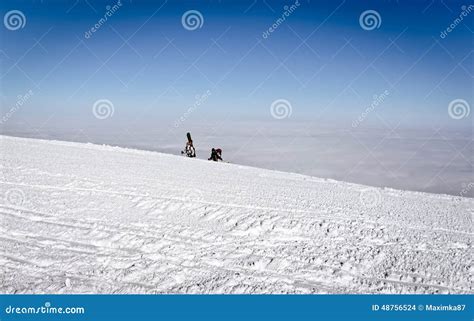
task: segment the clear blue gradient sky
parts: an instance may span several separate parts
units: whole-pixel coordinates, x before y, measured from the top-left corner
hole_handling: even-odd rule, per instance
[[[228,145],[234,138],[236,143],[227,147],[240,162],[272,168],[265,159],[260,162],[245,153],[247,138],[258,132],[261,140],[267,141],[290,153],[284,156],[291,165],[275,168],[344,179],[345,175],[325,174],[312,164],[306,164],[303,169],[294,167],[293,155],[306,155],[312,143],[300,137],[316,137],[325,128],[332,128],[339,139],[330,143],[336,147],[341,140],[345,145],[361,131],[378,128],[383,132],[372,137],[396,136],[407,128],[425,130],[422,136],[428,140],[440,130],[455,132],[449,139],[463,138],[451,144],[461,155],[457,165],[454,191],[460,190],[461,176],[472,175],[472,135],[474,11],[469,11],[460,23],[454,21],[470,8],[462,1],[314,1],[301,0],[281,24],[276,22],[295,1],[155,1],[121,0],[121,6],[90,36],[85,35],[117,1],[4,0],[0,4],[2,17],[12,10],[20,10],[27,20],[23,27],[12,31],[3,24],[0,33],[0,76],[2,115],[8,115],[1,125],[2,133],[76,140],[147,146],[154,149],[168,150],[170,145],[181,144],[186,131],[192,129],[210,144]],[[275,120],[270,111],[272,102],[283,98],[291,104],[291,116]],[[192,31],[183,27],[182,15],[189,10],[198,10],[203,17],[202,26]],[[364,30],[359,21],[361,13],[373,9],[380,17],[380,25],[372,30]],[[105,119],[98,119],[92,112],[94,104],[101,99],[112,101],[114,112]],[[458,98],[468,103],[461,119],[452,119],[447,107]],[[452,169],[447,158],[432,168],[434,174],[444,167]],[[291,139],[278,141],[268,127],[277,126],[279,135]],[[24,95],[33,92],[19,108],[14,108],[20,95]],[[392,171],[401,177],[411,176],[396,165]],[[384,185],[382,181],[349,178],[353,181]],[[388,92],[380,103],[373,108],[374,96]],[[354,157],[361,139],[346,149]],[[414,155],[409,153],[398,162],[411,164]],[[275,23],[278,27],[264,38],[264,33]],[[369,149],[375,148],[370,139],[361,144]],[[215,139],[226,129],[226,142]],[[442,37],[441,33],[454,23],[454,28]],[[347,161],[352,170],[359,160]],[[377,161],[385,165],[384,151]],[[429,190],[420,186],[409,186],[414,189]],[[263,159],[273,156],[270,149]],[[195,98],[209,92],[205,99]],[[338,160],[344,157],[344,151],[340,151]],[[410,145],[414,153],[420,150]],[[432,191],[445,190],[439,186]],[[386,184],[399,187],[404,184]],[[157,145],[158,136],[163,143]]]
[[[469,117],[453,123],[446,113],[449,102],[459,97],[472,102],[473,44],[473,13],[443,39],[439,35],[461,13],[463,2],[395,1],[301,1],[299,7],[265,40],[262,35],[284,11],[284,6],[295,2],[253,1],[122,1],[122,6],[87,40],[84,35],[106,12],[106,5],[113,5],[117,1],[6,1],[1,2],[2,14],[17,8],[26,15],[26,26],[18,31],[2,30],[2,90],[6,106],[14,104],[16,97],[30,89],[36,92],[29,105],[34,106],[26,112],[28,117],[48,115],[57,111],[57,121],[70,114],[87,121],[91,107],[97,99],[106,98],[113,102],[117,118],[176,119],[193,103],[195,96],[211,89],[212,97],[206,104],[205,117],[224,117],[269,118],[268,108],[275,99],[284,98],[292,103],[292,119],[353,119],[372,103],[373,96],[389,89],[390,95],[378,112],[386,118],[414,125],[435,122],[443,122],[457,126],[469,124]],[[201,11],[204,21],[203,27],[191,32],[182,27],[181,18],[184,12],[192,9]],[[382,19],[380,27],[371,31],[364,30],[359,24],[359,15],[368,9],[376,10]]]

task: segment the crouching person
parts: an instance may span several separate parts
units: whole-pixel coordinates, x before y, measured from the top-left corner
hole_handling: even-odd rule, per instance
[[[223,160],[221,156],[222,155],[222,151],[219,147],[218,149],[212,148],[211,153],[211,155],[209,159],[208,160],[216,161],[216,163],[219,159],[221,161]]]

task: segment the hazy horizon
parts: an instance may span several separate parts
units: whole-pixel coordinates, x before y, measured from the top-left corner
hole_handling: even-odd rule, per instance
[[[208,159],[212,147],[222,147],[224,160],[233,163],[302,174],[373,186],[474,197],[472,185],[473,178],[471,162],[473,153],[472,130],[450,129],[400,129],[394,132],[380,128],[362,128],[350,131],[326,126],[308,130],[300,125],[288,125],[284,129],[278,124],[260,123],[249,126],[246,131],[242,125],[234,129],[224,125],[214,127],[196,126],[171,130],[158,127],[154,130],[146,129],[136,129],[132,131],[112,130],[105,134],[101,128],[86,128],[79,131],[53,130],[49,132],[25,132],[5,131],[1,134],[24,137],[102,144],[155,151],[177,155],[184,149],[187,129],[192,133],[198,159]]]

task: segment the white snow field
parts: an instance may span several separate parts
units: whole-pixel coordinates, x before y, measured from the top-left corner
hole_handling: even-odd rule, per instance
[[[294,174],[116,147],[0,136],[1,155],[0,254],[0,293],[467,293],[473,292],[472,241],[472,220],[474,200],[470,198],[377,188]]]

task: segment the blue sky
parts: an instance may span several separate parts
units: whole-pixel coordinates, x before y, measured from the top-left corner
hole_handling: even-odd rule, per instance
[[[460,14],[462,2],[450,1],[446,4],[417,1],[303,1],[266,40],[261,36],[284,12],[284,6],[295,2],[195,1],[182,2],[134,1],[121,0],[122,6],[87,40],[84,35],[116,1],[2,1],[2,12],[17,9],[25,14],[26,26],[18,31],[2,30],[2,90],[7,105],[13,104],[17,96],[31,88],[36,94],[29,103],[28,118],[57,112],[57,120],[70,115],[87,122],[91,105],[97,100],[104,98],[113,102],[117,119],[143,118],[176,119],[195,101],[195,96],[211,89],[212,95],[195,119],[237,117],[267,119],[269,107],[274,100],[283,98],[291,103],[293,120],[308,119],[331,121],[351,121],[372,103],[373,97],[389,89],[390,95],[378,112],[380,116],[394,123],[399,121],[411,125],[444,123],[457,126],[469,124],[468,118],[453,123],[446,113],[450,100],[461,98],[472,102],[472,16],[459,25],[443,40],[439,34]],[[203,27],[193,31],[186,30],[181,23],[183,12],[194,9],[203,15]],[[368,31],[360,27],[359,15],[366,10],[376,10],[381,18],[380,28]]]
[[[369,175],[349,179],[356,182],[403,187],[390,181],[389,176],[407,177],[426,155],[435,153],[460,156],[458,160],[442,159],[429,170],[434,175],[442,170],[448,173],[446,181],[454,179],[450,190],[459,190],[466,173],[472,173],[472,155],[473,53],[474,9],[459,1],[137,1],[124,0],[103,24],[99,21],[118,1],[15,1],[1,1],[0,8],[4,21],[0,34],[2,133],[136,146],[172,152],[181,144],[186,131],[192,130],[201,141],[226,147],[238,162],[341,179],[356,166],[366,164],[367,171],[374,167],[373,163],[361,161],[368,150],[374,153],[381,182],[366,179]],[[337,153],[337,160],[345,159],[345,168],[327,170],[333,163],[295,165],[315,145],[320,150],[347,145]],[[410,142],[396,144],[399,163],[411,166],[409,170],[397,165],[387,174],[387,166],[395,158],[385,159],[389,145],[384,140],[405,135],[407,130],[423,130],[419,146]],[[254,143],[253,150],[264,151],[261,147],[266,142],[286,152],[287,164],[269,165],[268,158],[274,158],[270,148],[258,161],[246,148]],[[194,30],[183,25],[182,18],[190,9],[200,13],[202,25]],[[22,27],[7,25],[6,18],[13,10],[19,10],[24,16]],[[367,10],[376,18],[376,28],[360,22]],[[104,100],[106,116],[98,118],[93,107]],[[321,133],[327,129],[337,138],[321,142]],[[447,149],[439,148],[440,130],[448,143]],[[272,114],[272,104],[281,106],[282,115]],[[457,106],[458,117],[449,113],[449,105]],[[19,96],[24,98],[26,93],[31,93],[18,108]],[[408,186],[413,189],[426,190],[425,185]],[[433,191],[444,191],[442,181]],[[97,23],[101,26],[86,36]],[[286,12],[285,21],[277,22]],[[463,20],[455,22],[464,13]]]

